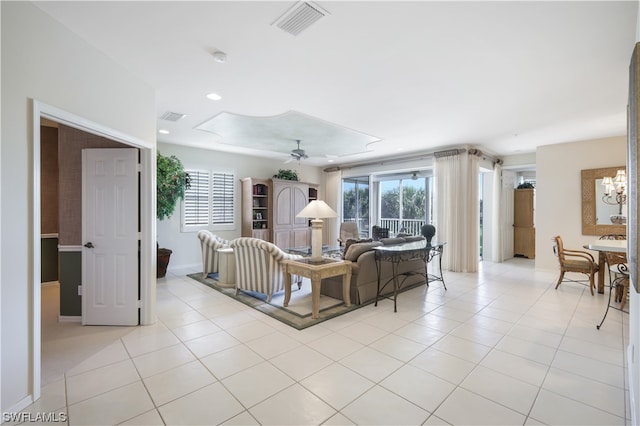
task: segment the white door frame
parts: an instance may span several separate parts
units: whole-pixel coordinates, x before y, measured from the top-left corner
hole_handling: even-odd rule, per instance
[[[40,119],[45,118],[93,134],[101,136],[140,149],[141,172],[140,177],[140,219],[141,223],[140,296],[141,303],[140,318],[141,325],[150,325],[156,322],[156,212],[155,196],[156,188],[156,148],[155,141],[145,141],[44,103],[34,99],[32,107],[32,136],[31,140],[33,180],[32,219],[32,250],[30,255],[32,291],[31,298],[32,314],[31,337],[32,341],[30,357],[32,361],[32,396],[34,401],[40,398],[41,376],[41,291],[39,278],[41,271],[41,219],[40,215],[41,201],[40,172]]]

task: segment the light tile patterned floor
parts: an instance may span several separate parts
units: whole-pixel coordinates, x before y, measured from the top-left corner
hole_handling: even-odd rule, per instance
[[[43,287],[43,347],[43,397],[27,410],[31,412],[65,410],[71,425],[106,424],[167,425],[198,424],[294,424],[298,425],[379,424],[391,425],[484,424],[554,425],[629,424],[625,370],[625,352],[628,315],[612,310],[601,330],[595,330],[606,305],[606,296],[591,296],[587,288],[570,282],[554,290],[555,274],[535,271],[531,260],[515,259],[499,264],[484,262],[478,274],[445,273],[448,292],[437,283],[401,294],[397,314],[387,299],[375,307],[371,305],[299,332],[186,277],[173,275],[158,281],[158,322],[151,326],[133,328],[91,327],[55,322],[56,287]]]

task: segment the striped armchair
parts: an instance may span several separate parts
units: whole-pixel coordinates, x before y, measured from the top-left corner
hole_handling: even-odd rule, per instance
[[[286,253],[275,245],[260,239],[244,237],[231,240],[231,246],[234,250],[236,265],[236,295],[241,290],[266,294],[268,303],[274,294],[284,290],[284,269],[280,262],[284,260],[303,258],[300,256]],[[300,287],[301,279],[296,279]]]
[[[218,237],[209,231],[207,230],[200,230],[197,234],[198,238],[200,241],[202,250],[203,272],[203,278],[206,278],[209,273],[218,272],[218,259],[217,250],[225,247],[229,247],[229,241],[223,239]]]

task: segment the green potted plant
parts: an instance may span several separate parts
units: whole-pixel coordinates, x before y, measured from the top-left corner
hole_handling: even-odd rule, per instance
[[[158,220],[163,220],[170,217],[174,212],[178,199],[184,198],[185,190],[190,188],[190,177],[184,170],[182,162],[175,156],[164,156],[157,152],[157,216]],[[165,248],[159,248],[158,244],[157,255],[157,277],[165,277],[172,250]]]
[[[519,184],[516,189],[535,189],[535,187],[532,183],[528,182],[524,182],[520,184]]]
[[[289,169],[279,169],[277,174],[273,175],[273,178],[295,181],[299,181],[299,176],[298,178],[297,172],[294,171]]]

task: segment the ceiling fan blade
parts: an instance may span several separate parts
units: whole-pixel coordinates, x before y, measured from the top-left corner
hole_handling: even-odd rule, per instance
[[[295,160],[294,159],[293,157],[292,157],[288,159],[283,162],[283,164],[287,164]]]

